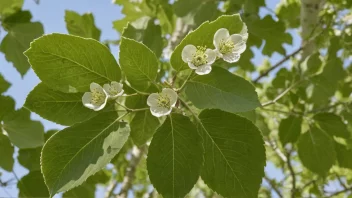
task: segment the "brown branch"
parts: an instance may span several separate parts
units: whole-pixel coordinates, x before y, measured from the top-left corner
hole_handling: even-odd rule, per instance
[[[276,182],[271,179],[267,177],[269,176],[265,175],[264,178],[268,183],[270,186],[280,198],[283,198],[283,196],[280,191],[275,185],[277,185],[274,183]]]
[[[120,193],[115,197],[117,198],[126,198],[128,195],[128,191],[131,189],[137,167],[142,158],[147,151],[148,147],[147,145],[143,145],[141,148],[133,147],[132,156],[128,167],[127,167],[125,175],[123,181],[121,185],[122,185]]]
[[[331,198],[340,194],[345,193],[349,191],[352,191],[352,187],[350,187],[345,189],[344,189],[340,191],[333,192],[333,193],[329,195],[331,196],[327,196],[327,198]]]
[[[302,51],[303,49],[303,47],[298,48],[297,50],[290,54],[286,56],[281,60],[274,65],[266,71],[256,78],[253,82],[256,83],[262,78],[266,76],[272,71],[283,64],[285,62]]]
[[[289,151],[287,154],[287,164],[290,174],[292,178],[292,185],[291,194],[291,198],[295,198],[296,188],[296,177],[291,161],[291,152],[293,151]]]

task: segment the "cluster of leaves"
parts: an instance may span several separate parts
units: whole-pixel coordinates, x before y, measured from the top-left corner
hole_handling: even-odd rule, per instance
[[[66,191],[63,196],[94,197],[95,185],[111,182],[113,187],[108,197],[112,196],[117,183],[124,183],[132,165],[136,177],[130,181],[135,196],[139,197],[148,192],[150,183],[163,197],[178,197],[202,195],[209,197],[219,195],[226,197],[268,197],[274,192],[280,197],[329,196],[350,192],[352,179],[352,136],[352,66],[346,59],[351,53],[351,24],[345,11],[352,8],[350,1],[327,1],[320,14],[320,20],[313,32],[310,41],[317,46],[307,58],[302,59],[286,53],[284,44],[292,44],[292,36],[286,29],[301,27],[301,1],[290,0],[280,3],[274,14],[259,17],[259,9],[266,6],[264,1],[228,1],[178,0],[171,4],[166,0],[115,0],[116,4],[123,6],[122,11],[125,17],[114,22],[114,27],[121,35],[120,46],[119,65],[106,45],[99,42],[101,31],[95,26],[93,14],[80,15],[73,11],[66,11],[65,18],[68,32],[72,35],[56,34],[43,35],[43,27],[39,22],[31,22],[31,13],[21,10],[23,1],[19,0],[0,1],[0,12],[2,27],[8,32],[1,44],[1,51],[23,76],[31,66],[42,82],[33,89],[26,99],[25,107],[15,111],[15,101],[9,96],[0,95],[0,114],[1,128],[0,139],[1,169],[12,171],[14,146],[19,148],[18,162],[31,171],[17,184],[22,197],[45,197]],[[214,34],[219,28],[227,28],[232,34],[241,32],[243,23],[237,12],[242,12],[242,18],[248,28],[249,36],[246,50],[237,63],[229,64],[220,59],[215,62],[211,73],[203,76],[190,75],[191,71],[181,57],[182,49],[188,44],[211,47]],[[114,81],[123,82],[127,97],[119,97],[116,104],[111,100],[103,111],[96,112],[84,107],[81,100],[83,93],[89,90],[90,83],[95,82],[102,85]],[[161,91],[163,87],[173,88],[178,91],[178,101],[170,117],[155,118],[147,109],[146,99],[149,94]],[[278,53],[291,63],[289,67],[280,68],[272,79],[253,80],[255,87],[249,82],[255,76],[264,77],[283,63],[272,65],[266,60],[260,68],[252,63],[254,48],[259,48],[262,54],[268,56]],[[46,119],[68,127],[61,131],[50,131],[45,133],[41,123],[31,120],[28,109]],[[280,181],[271,178],[263,169],[269,161],[289,176]],[[330,181],[341,182],[342,191],[327,192],[324,186]],[[147,157],[140,155],[138,161],[131,150],[138,147],[141,152],[149,146]],[[0,75],[0,93],[4,93],[11,85]],[[103,170],[109,162],[114,165],[114,171]],[[267,185],[260,186],[263,176]],[[133,188],[133,184],[143,188]]]

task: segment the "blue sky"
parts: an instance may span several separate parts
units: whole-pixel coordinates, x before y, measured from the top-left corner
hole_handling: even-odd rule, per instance
[[[96,24],[102,31],[101,40],[114,39],[118,39],[118,34],[112,27],[112,21],[122,18],[121,7],[114,5],[108,0],[65,0],[55,1],[41,0],[39,5],[35,4],[34,0],[25,0],[24,10],[30,10],[33,16],[32,21],[40,21],[44,26],[45,34],[56,32],[63,33],[67,33],[66,27],[64,19],[65,9],[73,10],[81,14],[87,12],[92,12],[94,15]],[[4,55],[0,52],[0,72],[12,85],[6,94],[12,96],[16,101],[16,107],[19,108],[23,105],[26,97],[31,90],[40,82],[35,73],[31,70],[22,78],[12,65],[6,61]],[[63,127],[42,119],[38,115],[32,114],[33,119],[42,121],[46,130],[53,129],[60,129]],[[294,39],[293,46],[285,46],[289,54],[300,46],[300,38],[294,31],[290,31]],[[253,49],[255,53],[255,57],[252,61],[257,65],[260,65],[264,58],[258,49]],[[266,169],[274,177],[279,178],[283,175],[275,169],[273,165],[269,164]],[[14,170],[19,177],[26,175],[28,171],[16,163]],[[13,197],[17,197],[17,191],[15,186],[5,188]],[[267,0],[267,6],[272,9],[274,9],[279,0]],[[271,63],[276,63],[282,56],[275,53],[270,59]],[[261,16],[272,13],[265,9],[261,9]],[[112,52],[116,58],[118,52],[118,48],[112,48]],[[7,196],[4,191],[5,190],[0,189],[0,197]],[[1,29],[0,40],[7,34]],[[12,174],[5,174],[4,178],[13,178]]]

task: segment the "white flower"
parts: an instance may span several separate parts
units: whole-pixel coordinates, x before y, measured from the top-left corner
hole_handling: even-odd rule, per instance
[[[82,102],[84,105],[86,107],[95,111],[98,111],[104,108],[106,104],[108,99],[108,95],[104,89],[98,84],[93,82],[93,83],[90,84],[90,88],[91,92],[85,92],[82,98]]]
[[[159,117],[170,114],[172,110],[172,109],[175,105],[177,100],[177,93],[173,90],[169,88],[164,88],[161,93],[153,93],[148,97],[147,102],[148,106],[150,106],[150,110],[153,116]]]
[[[238,61],[240,57],[240,54],[244,52],[246,48],[246,41],[248,38],[247,28],[245,24],[240,33],[241,34],[236,34],[230,35],[228,30],[224,28],[219,29],[215,34],[214,37],[213,43],[216,48],[216,52],[218,57],[223,58],[226,62],[233,63]]]
[[[215,63],[216,58],[216,54],[213,50],[209,49],[207,49],[204,47],[199,47],[201,46],[196,47],[193,45],[187,45],[183,48],[182,53],[182,60],[187,63],[188,63],[188,65],[191,69],[195,69],[195,71],[198,75],[202,75],[209,74],[212,68],[211,69],[211,64]]]
[[[103,87],[106,93],[108,93],[109,97],[113,99],[116,99],[117,97],[122,95],[124,91],[122,88],[123,88],[123,84],[113,81],[109,84],[104,84]]]

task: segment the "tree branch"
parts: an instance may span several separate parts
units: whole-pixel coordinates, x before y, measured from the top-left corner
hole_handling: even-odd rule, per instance
[[[268,183],[270,186],[280,198],[283,198],[283,196],[280,191],[275,185],[277,185],[274,183],[276,182],[271,179],[267,177],[269,176],[265,175],[264,178]]]
[[[137,167],[142,158],[147,151],[148,147],[147,145],[143,145],[142,147],[138,149],[135,145],[133,148],[132,153],[132,157],[130,161],[129,166],[127,167],[125,175],[123,181],[121,185],[122,185],[120,193],[115,197],[118,198],[125,198],[129,195],[128,194],[129,189],[131,189],[136,170]]]
[[[332,192],[334,193],[330,194],[331,195],[326,198],[331,198],[343,193],[345,193],[349,191],[352,191],[352,187],[350,187],[345,189],[344,189],[340,191]]]
[[[291,197],[294,198],[295,198],[296,188],[296,177],[291,161],[291,152],[293,151],[289,151],[287,154],[287,164],[290,174],[292,178],[292,182]]]
[[[272,71],[283,64],[285,62],[302,51],[303,49],[303,47],[298,48],[297,50],[290,54],[286,56],[281,60],[274,65],[266,71],[256,78],[253,82],[256,83],[262,78],[266,76]]]
[[[263,106],[262,107],[268,106],[269,105],[274,104],[279,100],[290,91],[297,86],[301,84],[304,80],[300,80],[298,81],[289,87],[280,94],[273,100],[265,103],[261,105]]]

